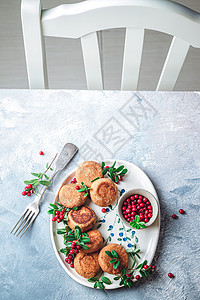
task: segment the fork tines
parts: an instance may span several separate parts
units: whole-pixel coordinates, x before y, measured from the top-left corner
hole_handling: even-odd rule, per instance
[[[20,235],[20,239],[32,223],[36,217],[37,215],[36,213],[27,208],[24,212],[20,219],[18,221],[13,228],[10,233],[12,233],[16,227],[16,229],[14,233],[14,236],[17,233],[16,237],[17,236],[22,232],[21,237]],[[18,224],[18,228],[17,226]],[[24,232],[23,230],[24,228]]]

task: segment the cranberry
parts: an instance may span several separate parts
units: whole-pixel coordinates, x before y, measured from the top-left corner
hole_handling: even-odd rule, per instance
[[[171,278],[175,276],[171,273],[168,273],[168,277]]]
[[[61,219],[59,220],[61,220],[65,219],[64,218],[63,214],[62,216],[61,214],[59,218]]]
[[[133,216],[135,216],[135,212],[132,211],[131,214]]]
[[[129,219],[131,216],[130,212],[128,215]]]
[[[131,209],[126,209],[126,212],[129,213],[131,212]]]
[[[148,265],[144,265],[144,268],[145,270],[148,269]]]
[[[77,191],[78,189],[79,191],[80,187],[78,185],[75,187]]]
[[[68,261],[68,257],[66,257],[65,259],[66,263]]]
[[[127,215],[124,216],[127,220],[128,216]]]
[[[74,250],[72,248],[69,253],[72,254],[74,253]]]
[[[106,209],[104,207],[102,210],[103,213],[106,213]]]
[[[140,199],[138,199],[137,202],[139,204],[141,204],[142,200]]]
[[[137,280],[141,279],[140,278],[139,274],[138,276],[137,274],[135,278],[137,279],[135,280]]]
[[[129,278],[130,276],[130,274],[126,274],[126,277]]]
[[[148,214],[150,212],[147,210],[145,210],[145,214]]]
[[[149,212],[148,217],[149,218],[153,217],[152,216]]]
[[[124,205],[122,208],[123,211],[127,209],[126,208]]]
[[[59,211],[55,211],[55,214],[58,215],[61,213]]]
[[[148,210],[150,211],[148,212],[152,214],[153,211],[152,210]]]
[[[146,219],[144,219],[144,222],[147,223],[149,221],[146,217]]]
[[[180,214],[184,214],[185,213],[183,209],[180,209],[179,212]]]
[[[65,212],[65,208],[63,208],[62,210],[61,208],[61,213],[64,213]]]
[[[105,166],[105,168],[109,168],[109,166]]]
[[[28,193],[25,191],[23,191],[22,194],[24,196]]]
[[[74,264],[73,263],[69,265],[71,266],[69,267],[74,268]]]
[[[40,155],[44,155],[44,152],[42,151],[39,152]]]
[[[131,220],[134,220],[134,216],[131,216]]]
[[[29,192],[28,191],[27,196],[31,196],[31,193]]]
[[[57,218],[53,217],[52,220],[53,222],[56,221]]]
[[[81,246],[79,245],[77,245],[77,249],[80,250],[81,248]]]
[[[173,219],[177,219],[178,218],[176,214],[173,214],[172,217]]]
[[[130,199],[125,200],[128,202],[126,203],[130,203]]]
[[[141,202],[140,207],[144,207],[144,203],[142,203]]]
[[[76,248],[74,251],[75,254],[78,254],[78,250]]]
[[[61,221],[61,219],[59,218],[57,218],[57,222],[60,223]]]
[[[127,204],[126,200],[124,203],[125,207]]]
[[[139,217],[140,215],[140,219],[143,219],[144,217],[142,213],[140,213]]]
[[[140,199],[144,198],[140,195],[139,198]]]
[[[139,196],[137,195],[133,196],[137,199]]]
[[[155,269],[155,266],[153,264],[152,269]]]
[[[75,242],[72,242],[71,247],[73,249],[74,249],[76,245],[75,246]]]
[[[143,197],[143,202],[147,202],[149,200],[145,197]]]
[[[68,256],[69,259],[72,259],[72,255],[70,253]]]
[[[133,201],[135,199],[134,196],[132,196],[129,198]]]
[[[148,201],[145,203],[148,205],[150,205],[150,202]],[[144,198],[143,201],[144,203]]]
[[[27,187],[31,189],[32,187],[31,183],[30,185],[29,183]]]
[[[152,206],[148,206],[148,210],[151,210],[152,208]]]
[[[127,221],[130,222],[132,220],[129,218],[127,218]]]
[[[132,208],[133,211],[137,211],[137,208],[135,207]]]

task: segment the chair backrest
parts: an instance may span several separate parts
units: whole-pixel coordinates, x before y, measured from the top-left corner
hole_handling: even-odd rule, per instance
[[[184,62],[190,46],[200,48],[200,14],[188,8],[176,3],[166,0],[89,0],[74,4],[64,4],[50,9],[42,10],[40,0],[22,0],[21,8],[23,33],[29,85],[30,88],[48,88],[44,40],[43,37],[47,36],[67,38],[80,38],[82,48],[86,78],[88,89],[103,89],[103,80],[98,40],[98,31],[115,28],[126,28],[122,74],[121,87],[122,90],[137,90],[141,62],[144,36],[144,30],[149,29],[166,33],[173,36],[172,42],[167,55],[157,86],[157,90],[173,90]]]

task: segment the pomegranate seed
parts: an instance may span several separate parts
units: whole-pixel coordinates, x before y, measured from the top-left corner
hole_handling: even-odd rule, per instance
[[[168,277],[171,278],[175,276],[171,273],[168,273]]]
[[[74,268],[74,264],[70,264],[70,267],[73,268]]]
[[[22,194],[24,196],[28,193],[25,191],[23,191]]]
[[[148,265],[144,265],[144,269],[148,269]]]
[[[78,189],[79,191],[80,187],[78,185],[75,187],[77,191]]]
[[[173,214],[172,217],[173,219],[177,219],[179,217],[175,214]]]
[[[103,213],[106,213],[106,209],[104,207],[102,210]]]
[[[180,214],[184,214],[185,213],[183,209],[180,209],[179,212]]]
[[[40,155],[44,155],[44,152],[42,151],[39,152]]]
[[[137,280],[141,279],[140,278],[139,274],[138,276],[137,274],[135,278],[137,279],[135,280]]]
[[[77,245],[77,249],[80,250],[81,248],[81,246],[79,245]]]

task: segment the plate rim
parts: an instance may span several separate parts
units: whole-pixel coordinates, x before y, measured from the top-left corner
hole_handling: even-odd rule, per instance
[[[132,165],[146,176],[149,180],[149,182],[153,189],[154,190],[154,194],[158,202],[158,217],[157,215],[158,221],[158,234],[156,237],[156,243],[154,243],[154,248],[151,255],[152,259],[150,261],[150,265],[154,258],[155,254],[157,248],[160,235],[160,218],[161,220],[160,204],[158,196],[155,188],[151,180],[147,174],[139,167],[133,163],[128,161],[117,159],[108,158],[103,160],[104,161],[109,161],[113,162],[115,161],[118,163],[123,164],[127,164]],[[53,223],[51,219],[51,214],[50,217],[50,232],[51,242],[53,246],[54,251],[57,258],[62,267],[68,275],[69,276],[74,280],[80,284],[91,288],[94,289],[94,287],[90,285],[91,283],[87,281],[84,283],[67,269],[66,266],[58,252],[55,241],[54,240],[53,227]],[[54,195],[54,199],[53,202],[54,204],[58,194],[58,193],[63,183],[70,175],[71,174],[76,171],[77,168],[75,168],[70,171],[63,177],[62,181]],[[111,289],[117,289],[122,287],[124,286],[115,286],[109,285],[104,288],[108,290]],[[100,163],[99,162],[98,159],[96,162]]]

